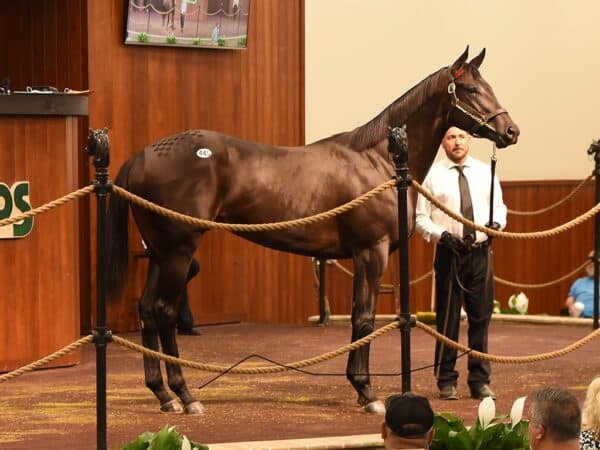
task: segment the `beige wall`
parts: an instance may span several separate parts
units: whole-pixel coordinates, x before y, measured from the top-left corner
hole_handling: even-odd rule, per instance
[[[485,46],[488,53],[480,71],[494,88],[498,98],[521,128],[520,142],[499,153],[498,171],[502,180],[561,179],[582,179],[592,172],[593,164],[585,153],[592,139],[600,137],[600,63],[600,36],[597,30],[597,22],[600,15],[600,2],[595,0],[559,1],[555,0],[501,1],[458,0],[454,1],[382,0],[306,0],[306,143],[363,124],[420,80],[441,67],[449,65],[469,44],[473,57]],[[477,140],[472,154],[488,161],[492,145],[487,141]]]

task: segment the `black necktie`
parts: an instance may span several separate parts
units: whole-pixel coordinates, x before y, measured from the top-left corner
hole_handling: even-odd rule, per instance
[[[462,216],[467,219],[474,221],[473,211],[473,207],[469,189],[468,181],[465,176],[463,170],[464,166],[460,165],[459,167],[458,165],[453,167],[457,169],[459,174],[458,176],[458,180],[460,196],[460,208]],[[469,235],[474,234],[474,228],[464,225],[463,226],[463,238]]]

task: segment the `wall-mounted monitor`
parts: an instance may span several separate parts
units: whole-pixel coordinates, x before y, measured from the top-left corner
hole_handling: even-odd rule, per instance
[[[243,49],[247,47],[247,41],[248,19],[251,0],[125,0],[126,5],[125,18],[125,44],[155,46],[226,49]]]

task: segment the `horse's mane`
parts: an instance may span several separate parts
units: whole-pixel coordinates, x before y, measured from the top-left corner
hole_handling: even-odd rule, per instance
[[[388,133],[388,127],[390,124],[399,125],[404,123],[410,116],[421,108],[434,94],[438,93],[441,77],[446,75],[446,68],[442,68],[424,79],[392,103],[375,117],[365,124],[349,132],[343,132],[321,140],[317,142],[331,141],[341,143],[357,151],[372,147],[385,138]]]

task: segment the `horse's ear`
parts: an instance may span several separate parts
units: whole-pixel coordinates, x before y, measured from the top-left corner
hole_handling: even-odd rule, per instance
[[[469,63],[472,66],[476,68],[479,68],[485,56],[486,50],[487,49],[483,48],[479,55],[478,55],[472,59]]]
[[[452,74],[455,75],[466,61],[468,56],[469,47],[468,44],[465,50],[459,58],[454,62],[450,68]]]

